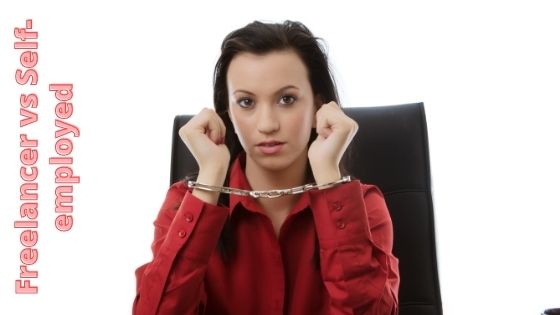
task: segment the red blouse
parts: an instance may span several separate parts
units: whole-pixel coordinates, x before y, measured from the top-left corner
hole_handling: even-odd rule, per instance
[[[182,180],[171,185],[155,222],[155,236],[152,244],[153,260],[136,269],[137,293],[133,306],[133,315],[164,314],[268,315],[279,314],[301,315],[344,314],[397,314],[399,281],[398,260],[392,254],[393,233],[391,219],[382,193],[377,186],[363,184],[358,180],[322,190],[313,190],[303,193],[283,224],[277,238],[270,220],[252,198],[230,195],[230,208],[209,204],[195,197]],[[231,219],[235,245],[235,254],[226,264],[217,248],[217,242],[228,215]],[[230,172],[230,186],[245,189],[251,189],[244,173],[245,155],[243,151],[233,163]],[[319,245],[320,271],[316,268],[313,259],[316,237]]]

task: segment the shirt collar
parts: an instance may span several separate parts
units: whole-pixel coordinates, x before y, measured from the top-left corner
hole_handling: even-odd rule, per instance
[[[246,152],[242,149],[234,161],[230,169],[229,182],[229,187],[247,190],[253,190],[249,183],[245,174]],[[261,206],[257,203],[255,199],[249,196],[241,196],[233,194],[230,194],[230,207],[230,216],[236,208],[238,204],[241,204],[246,210],[259,213],[263,213]],[[307,208],[310,204],[310,200],[308,192],[303,192],[298,199],[294,208],[290,211],[289,215],[297,213]]]

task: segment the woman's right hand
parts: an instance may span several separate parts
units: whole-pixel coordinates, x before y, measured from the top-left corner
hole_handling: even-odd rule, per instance
[[[226,174],[230,159],[230,153],[227,147],[224,143],[226,131],[225,125],[223,121],[215,111],[204,107],[200,112],[179,129],[179,135],[197,161],[199,168],[199,174],[205,174],[212,173],[217,176]]]

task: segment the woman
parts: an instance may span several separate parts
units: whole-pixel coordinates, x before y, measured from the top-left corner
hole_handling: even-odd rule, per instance
[[[256,21],[227,35],[222,45],[222,53],[215,68],[214,87],[215,111],[204,109],[180,129],[179,134],[198,163],[199,173],[195,177],[176,182],[170,187],[154,225],[153,260],[137,269],[137,293],[133,308],[133,314],[396,314],[399,279],[398,261],[392,254],[392,225],[382,193],[376,186],[363,184],[357,179],[342,176],[347,172],[341,163],[359,126],[341,110],[326,55],[311,32],[301,23],[287,21],[282,24],[267,24]],[[236,195],[223,187],[242,189],[246,194]],[[312,182],[316,185],[312,188],[289,190]]]

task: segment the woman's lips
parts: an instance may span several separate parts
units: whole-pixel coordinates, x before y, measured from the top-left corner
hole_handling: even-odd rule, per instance
[[[282,147],[283,147],[284,143],[276,142],[274,143],[267,143],[259,144],[258,147],[261,151],[262,153],[272,155],[270,154],[275,154],[281,151]]]

